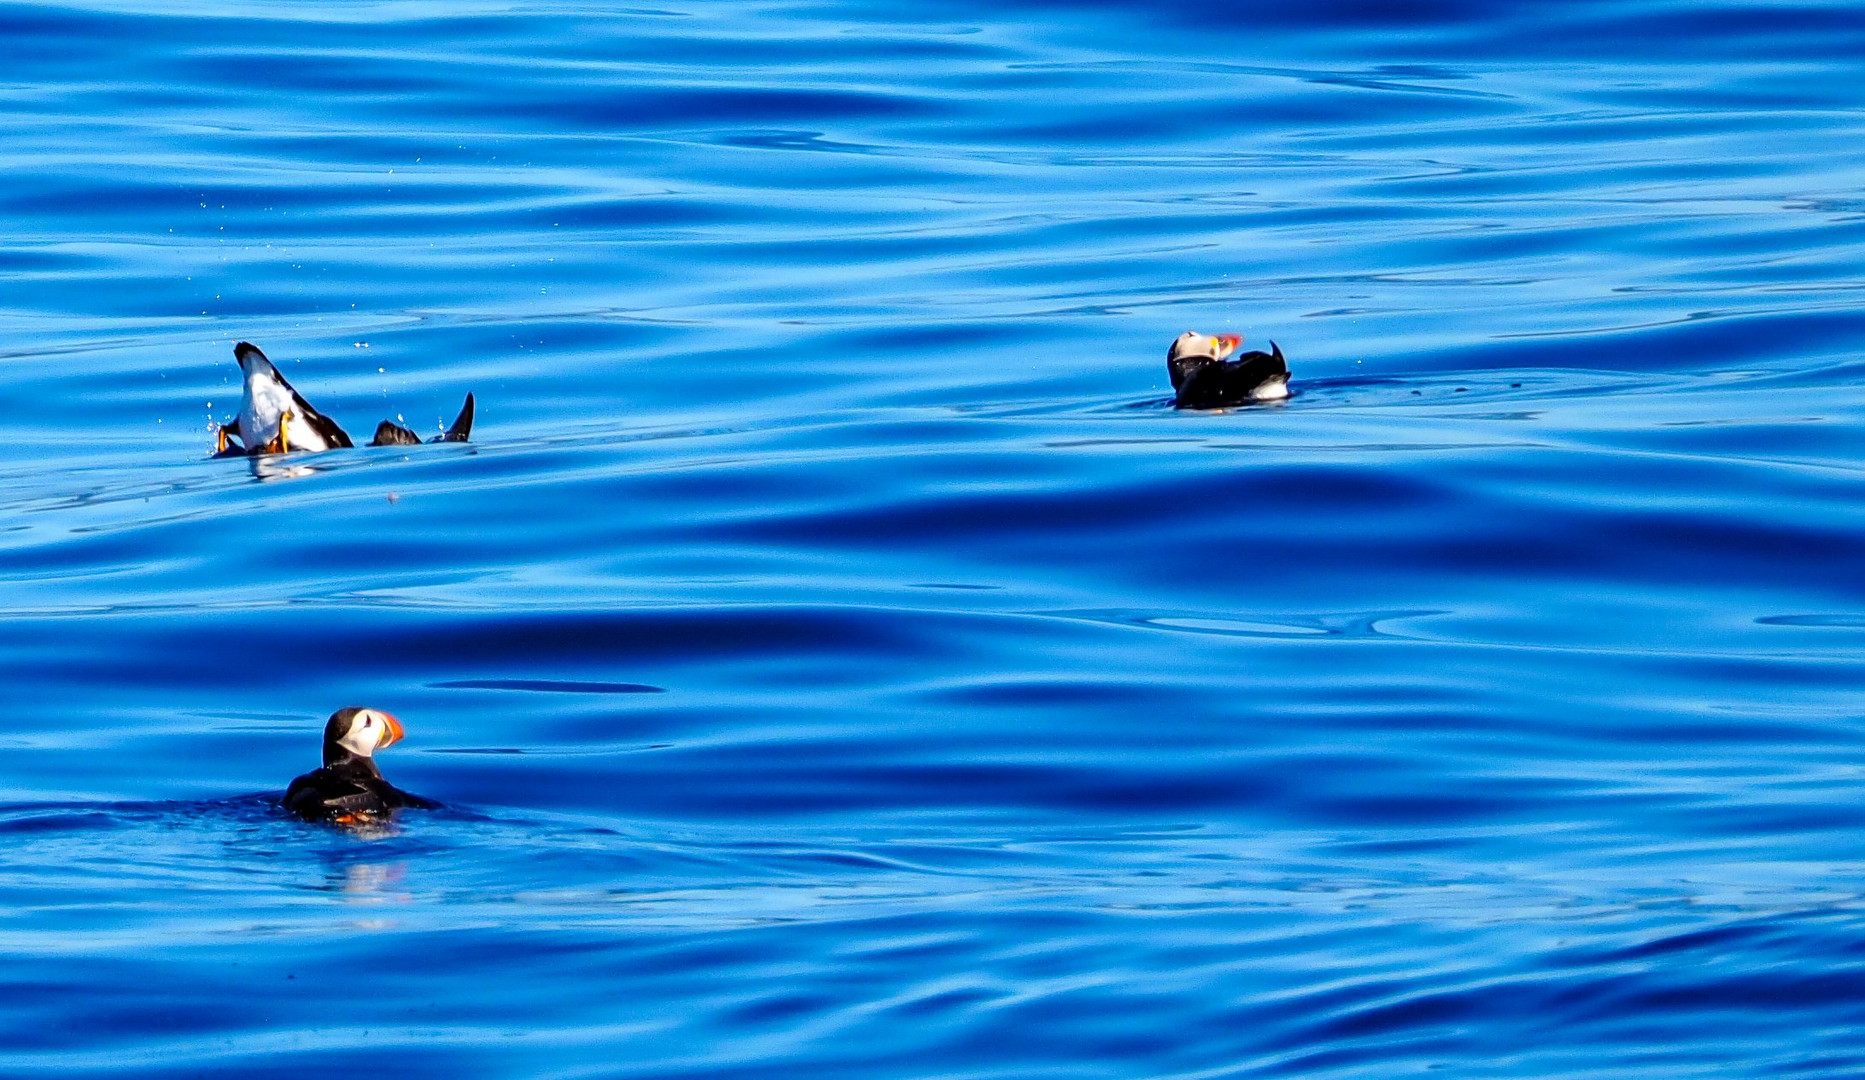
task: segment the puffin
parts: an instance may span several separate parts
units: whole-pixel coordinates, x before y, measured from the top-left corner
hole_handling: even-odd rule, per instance
[[[1166,356],[1170,378],[1176,394],[1175,406],[1182,409],[1212,409],[1288,398],[1289,371],[1278,345],[1271,341],[1272,352],[1251,351],[1229,360],[1225,359],[1242,344],[1242,336],[1230,334],[1207,335],[1189,331],[1175,339]]]
[[[383,778],[373,759],[373,753],[402,739],[404,729],[394,716],[382,710],[360,707],[345,707],[332,714],[325,725],[321,768],[293,779],[280,801],[285,810],[307,821],[326,821],[346,825],[364,824],[382,819],[398,808],[436,809],[442,804],[398,789]]]
[[[455,442],[468,442],[475,412],[474,394],[468,392],[462,409],[451,426],[446,431],[426,441],[430,443]],[[422,441],[416,433],[387,419],[379,423],[369,446],[419,445]]]
[[[354,446],[348,434],[333,420],[317,411],[296,391],[259,348],[245,341],[235,345],[235,357],[243,372],[243,396],[239,415],[233,424],[220,427],[215,457],[275,454],[291,451],[317,451]],[[468,442],[476,408],[471,392],[451,428],[429,442]],[[368,446],[410,445],[422,442],[413,431],[384,419]]]
[[[243,373],[243,395],[239,414],[233,425],[219,428],[217,456],[234,452],[241,455],[283,453],[292,450],[318,451],[354,446],[349,436],[337,423],[317,411],[297,392],[259,348],[245,341],[234,346],[235,357]],[[239,438],[238,448],[229,447],[229,436]]]

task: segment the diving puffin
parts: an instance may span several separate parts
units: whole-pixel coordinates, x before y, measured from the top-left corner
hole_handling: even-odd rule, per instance
[[[383,778],[372,758],[373,752],[401,740],[404,731],[397,718],[382,710],[349,706],[333,713],[325,726],[321,768],[293,779],[280,801],[285,810],[305,820],[357,824],[376,820],[401,807],[435,809],[441,804],[398,789]]]
[[[1288,398],[1289,371],[1279,347],[1272,341],[1272,354],[1254,350],[1229,361],[1225,359],[1242,344],[1242,336],[1229,334],[1206,335],[1188,331],[1174,340],[1167,357],[1170,378],[1176,393],[1175,406],[1182,409],[1212,409]]]
[[[281,453],[293,450],[318,451],[353,445],[347,433],[333,421],[316,410],[296,391],[258,347],[242,341],[235,346],[235,357],[243,372],[243,395],[239,414],[233,425],[220,427],[217,454],[237,453],[243,455]],[[239,438],[238,448],[229,447],[229,436]]]
[[[463,407],[453,424],[443,433],[426,441],[431,443],[454,442],[468,442],[475,412],[474,396],[468,392]],[[422,441],[416,432],[388,420],[382,420],[378,426],[369,446],[419,445]]]
[[[244,375],[241,410],[233,424],[219,428],[216,457],[276,454],[291,451],[317,451],[354,446],[349,436],[336,422],[318,412],[295,390],[259,348],[245,341],[235,345],[235,355]],[[369,446],[410,445],[422,442],[415,432],[386,420],[380,423]],[[471,393],[450,429],[429,442],[468,442],[476,407]]]

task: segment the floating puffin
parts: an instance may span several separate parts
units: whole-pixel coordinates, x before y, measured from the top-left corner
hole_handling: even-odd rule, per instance
[[[1231,360],[1225,359],[1242,343],[1242,337],[1234,334],[1206,335],[1189,331],[1176,338],[1168,352],[1167,362],[1178,408],[1211,409],[1288,398],[1289,370],[1278,346],[1272,341],[1272,352],[1251,351]]]
[[[432,443],[468,441],[475,411],[474,396],[469,392],[466,397],[463,408],[447,431],[426,441]],[[388,420],[382,420],[378,426],[369,446],[418,445],[423,441],[411,430]]]
[[[405,807],[435,809],[441,804],[398,789],[383,778],[372,758],[374,751],[391,745],[404,737],[400,722],[386,711],[348,706],[332,714],[325,726],[321,768],[293,779],[280,801],[285,810],[306,820],[351,825],[379,821],[391,811]]]
[[[216,456],[244,456],[353,447],[353,442],[340,425],[317,411],[298,393],[258,347],[242,341],[233,350],[243,373],[243,392],[240,412],[233,424],[219,428]],[[474,417],[474,397],[469,393],[462,411],[447,432],[429,441],[467,442]],[[421,441],[413,432],[389,421],[382,421],[370,446],[417,444]]]

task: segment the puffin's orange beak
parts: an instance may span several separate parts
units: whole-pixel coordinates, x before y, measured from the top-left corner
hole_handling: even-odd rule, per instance
[[[1213,335],[1214,346],[1217,357],[1221,359],[1239,347],[1244,339],[1240,335],[1226,334]]]
[[[391,714],[377,710],[382,717],[384,722],[382,733],[379,737],[378,749],[387,747],[401,740],[404,736],[404,730],[399,721]]]

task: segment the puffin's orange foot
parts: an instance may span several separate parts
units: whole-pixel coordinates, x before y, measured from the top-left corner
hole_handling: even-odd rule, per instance
[[[274,439],[266,444],[264,452],[280,454],[288,452],[289,448],[289,424],[293,416],[292,411],[287,410],[281,414],[278,430]]]

